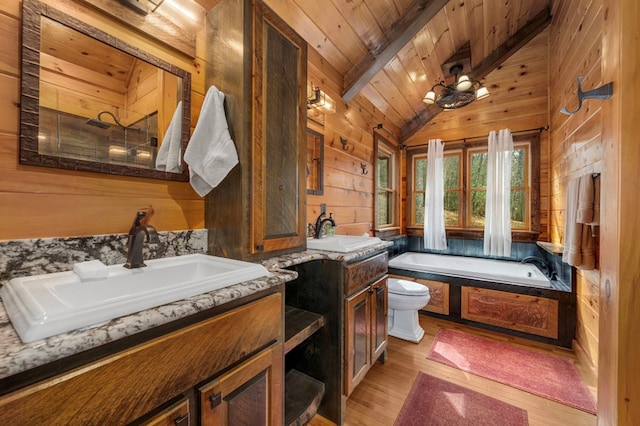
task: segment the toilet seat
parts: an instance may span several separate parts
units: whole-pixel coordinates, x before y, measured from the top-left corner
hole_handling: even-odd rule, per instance
[[[388,281],[388,292],[394,294],[400,295],[415,296],[424,296],[429,295],[429,289],[427,286],[411,281],[401,279],[391,278]]]

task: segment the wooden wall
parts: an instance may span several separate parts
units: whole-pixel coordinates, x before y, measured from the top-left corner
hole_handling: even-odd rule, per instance
[[[513,55],[483,80],[490,92],[489,98],[475,102],[457,111],[442,112],[408,140],[407,145],[417,145],[427,143],[430,138],[439,138],[445,140],[487,135],[490,131],[509,128],[513,131],[544,127],[548,124],[548,51],[549,29],[546,29]],[[546,242],[549,237],[549,132],[541,132],[540,187],[540,212],[541,233],[538,239]]]
[[[602,101],[587,101],[579,112],[570,116],[559,113],[562,106],[572,110],[577,107],[577,75],[585,76],[583,86],[585,91],[602,85],[602,0],[554,1],[552,13],[553,17],[550,37],[549,80],[551,131],[550,157],[551,211],[550,234],[551,242],[564,244],[564,235],[567,183],[571,179],[585,174],[602,171],[603,143],[602,137],[603,125]],[[596,374],[598,360],[600,271],[596,269],[591,271],[577,270],[577,324],[576,349],[584,364],[591,367],[591,371]]]
[[[613,97],[603,103],[602,176],[600,273],[598,379],[598,425],[638,425],[640,416],[640,343],[638,328],[640,321],[640,299],[638,291],[640,287],[640,201],[640,145],[637,138],[640,133],[640,103],[636,100],[640,89],[638,77],[640,70],[640,4],[635,0],[602,0],[602,82],[613,82]]]
[[[0,228],[0,240],[31,238],[78,236],[112,233],[127,233],[137,209],[152,206],[155,212],[151,222],[159,230],[201,229],[204,225],[204,202],[191,188],[189,183],[166,181],[19,165],[18,158],[19,122],[21,4],[20,0],[0,1],[0,38],[4,41],[0,47],[0,92],[4,94],[0,100]],[[192,73],[192,127],[195,123],[204,97],[204,30],[197,40],[195,61],[156,41],[142,35],[94,10],[82,7],[70,0],[50,1],[54,6],[151,53]]]
[[[321,57],[310,45],[309,48],[308,79],[328,94],[336,103],[336,114],[324,114],[324,126],[308,119],[308,127],[324,135],[324,195],[307,195],[307,223],[314,223],[320,212],[320,205],[324,202],[327,206],[327,213],[332,212],[338,227],[337,234],[360,235],[373,229],[374,207],[374,188],[373,129],[379,124],[383,124],[383,128],[394,134],[399,134],[399,130],[389,121],[369,102],[360,95],[346,105],[340,98],[343,85],[343,77]],[[344,150],[340,137],[348,139],[348,150]],[[365,163],[368,173],[364,175],[360,166]],[[396,142],[393,137],[388,137],[391,144]],[[382,134],[389,136],[383,129]]]

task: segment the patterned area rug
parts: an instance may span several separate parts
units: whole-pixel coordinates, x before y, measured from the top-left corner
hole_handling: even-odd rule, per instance
[[[415,380],[411,390],[395,422],[394,426],[454,426],[485,426],[506,425],[513,426],[528,425],[527,411],[463,387],[419,372]]]
[[[596,403],[591,393],[583,381],[573,362],[567,359],[534,351],[454,330],[440,329],[437,334],[427,358],[455,367],[461,370],[487,378],[576,408],[594,414],[596,413]]]

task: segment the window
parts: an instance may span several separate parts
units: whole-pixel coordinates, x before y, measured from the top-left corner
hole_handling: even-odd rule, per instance
[[[445,146],[444,161],[444,191],[445,225],[449,234],[469,230],[464,235],[480,237],[484,229],[487,168],[487,140],[480,142]],[[539,232],[538,203],[539,155],[539,135],[514,137],[514,150],[512,156],[511,197],[511,218],[513,230],[523,232],[530,231]],[[414,150],[410,148],[408,154],[408,212],[408,234],[421,234],[424,220],[424,206],[427,169],[427,160],[426,149]]]
[[[462,192],[461,179],[461,151],[449,152],[444,156],[444,196],[445,226],[450,227],[460,227],[462,217],[460,212]],[[413,156],[413,170],[416,170],[413,188],[414,188],[412,199],[414,200],[413,219],[410,223],[419,224],[424,224],[425,190],[428,158],[426,154]]]
[[[395,229],[399,229],[399,192],[398,188],[399,180],[399,164],[397,148],[392,145],[381,135],[374,133],[375,147],[375,156],[376,160],[375,171],[376,198],[375,211],[375,227],[376,231]]]

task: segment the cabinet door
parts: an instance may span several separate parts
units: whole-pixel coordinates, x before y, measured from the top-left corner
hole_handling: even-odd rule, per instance
[[[199,396],[201,411],[201,424],[205,426],[212,425],[250,425],[280,425],[282,421],[282,362],[283,356],[282,345],[277,345],[265,351],[220,377],[199,388]]]
[[[294,32],[276,15],[261,2],[256,2],[256,19],[254,28],[255,50],[254,65],[256,74],[252,80],[254,105],[253,112],[252,191],[252,249],[254,254],[304,246],[306,242],[306,179],[305,173],[306,137],[306,87],[307,61],[306,42]]]
[[[385,352],[387,345],[387,331],[388,326],[387,317],[387,303],[388,299],[387,284],[387,278],[385,277],[370,286],[373,291],[371,294],[372,302],[372,320],[371,318],[372,333],[371,344],[372,342],[371,357],[371,365]]]
[[[368,286],[360,292],[351,297],[346,300],[346,343],[345,354],[346,358],[345,363],[345,394],[348,396],[357,385],[364,377],[370,366],[371,354],[371,302],[370,287]]]

